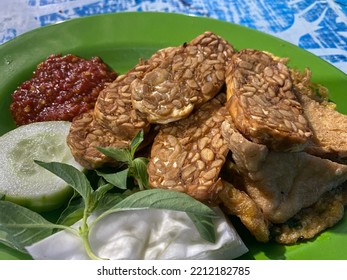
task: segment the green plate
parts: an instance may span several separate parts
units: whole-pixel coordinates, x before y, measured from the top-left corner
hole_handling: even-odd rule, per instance
[[[319,58],[308,52],[282,40],[248,28],[212,19],[175,14],[159,13],[144,13],[129,12],[86,17],[72,20],[31,31],[12,40],[0,46],[0,135],[15,127],[9,110],[10,96],[18,85],[30,77],[37,64],[41,62],[51,54],[66,54],[70,53],[87,58],[94,56],[99,56],[119,73],[123,73],[136,64],[139,59],[148,57],[159,48],[178,45],[190,40],[205,31],[210,30],[225,38],[238,49],[251,48],[269,51],[276,55],[290,58],[290,66],[303,70],[307,66],[313,73],[312,80],[329,88],[331,99],[337,103],[337,109],[341,112],[347,114],[347,76],[336,68]],[[241,258],[252,259],[347,259],[347,214],[344,219],[331,229],[326,231],[313,240],[292,246],[282,246],[275,244],[259,244],[239,225],[235,225],[250,251]],[[0,259],[21,259],[30,257],[19,253],[0,244]]]

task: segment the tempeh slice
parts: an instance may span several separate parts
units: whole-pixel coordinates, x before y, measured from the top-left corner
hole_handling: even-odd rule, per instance
[[[149,181],[151,187],[156,188],[171,189],[186,193],[191,196],[201,201],[213,203],[222,184],[220,178],[220,171],[225,161],[228,151],[228,147],[221,134],[221,124],[229,114],[224,106],[225,98],[225,94],[222,93],[202,106],[188,117],[179,121],[165,125],[161,128],[153,143],[148,167]]]
[[[111,83],[100,93],[95,105],[94,112],[94,117],[97,122],[104,127],[112,131],[120,139],[131,140],[138,132],[140,130],[148,131],[150,126],[146,118],[137,112],[132,106],[130,85],[136,78],[142,75],[146,69],[148,69],[149,65],[143,62],[141,62],[127,73],[118,77],[115,81]]]
[[[99,95],[95,105],[94,111],[77,117],[73,121],[68,138],[68,143],[72,153],[77,161],[85,167],[89,169],[98,168],[111,160],[97,150],[97,146],[121,148],[128,147],[130,142],[141,129],[147,134],[150,130],[150,125],[146,118],[132,107],[130,84],[137,78],[144,74],[145,70],[150,67],[148,61],[141,61],[132,69],[125,74],[117,77],[115,81],[109,83]],[[159,52],[153,56],[159,55]]]
[[[233,47],[225,40],[211,32],[205,32],[188,43],[175,48],[174,47],[163,50],[150,59],[149,63],[153,67],[148,68],[144,76],[139,76],[132,84],[132,91],[133,107],[143,113],[151,123],[161,123],[163,124],[178,120],[188,116],[196,106],[203,104],[218,94],[225,82],[225,70],[227,64],[234,52]]]
[[[292,70],[292,77],[294,82],[294,86],[300,94],[297,95],[302,106],[312,132],[312,136],[307,147],[305,149],[308,153],[322,157],[331,159],[338,162],[347,163],[347,115],[346,115],[337,111],[334,103],[329,101],[329,90],[322,85],[311,82],[312,72],[307,68],[303,72],[293,69]]]
[[[77,162],[78,162],[87,169],[94,169],[112,161],[112,160],[96,149],[100,146],[104,147],[125,148],[129,147],[130,140],[119,139],[112,131],[102,126],[94,120],[93,111],[89,111],[74,118],[67,139],[67,143],[70,148],[72,154]]]
[[[297,151],[303,149],[311,135],[311,133],[301,105],[298,100],[294,90],[290,71],[285,64],[284,59],[277,58],[270,54],[258,50],[244,49],[234,55],[227,69],[226,77],[228,104],[228,108],[231,114],[237,129],[247,138],[254,142],[267,145],[271,149],[279,151]]]
[[[313,134],[312,140],[306,148],[305,150],[309,153],[322,157],[330,158],[337,161],[347,161],[347,115],[342,114],[335,110],[323,105],[309,97],[305,95],[301,95],[300,101],[304,109],[305,114],[311,127]]]

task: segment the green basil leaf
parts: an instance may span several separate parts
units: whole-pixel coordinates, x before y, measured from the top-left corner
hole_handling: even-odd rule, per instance
[[[105,155],[109,157],[114,159],[119,162],[130,163],[132,159],[132,157],[130,151],[127,149],[116,148],[110,147],[97,147],[98,150]]]
[[[146,209],[150,208],[161,209],[173,210],[178,211],[182,211],[200,216],[212,218],[218,217],[214,211],[210,208],[204,204],[196,200],[190,196],[176,191],[159,189],[151,189],[134,193],[124,199],[113,207],[103,213],[100,218],[107,215],[118,211],[140,209]]]
[[[48,163],[40,161],[35,160],[35,162],[44,168],[48,170],[59,177],[63,180],[74,189],[82,196],[85,201],[88,201],[91,193],[93,190],[87,178],[84,173],[80,171],[76,168],[68,164],[56,162],[50,162]]]
[[[108,210],[113,207],[121,201],[126,197],[126,195],[119,193],[106,193],[99,201],[99,202],[95,210],[96,213],[102,213]]]
[[[71,226],[83,218],[84,211],[84,207],[78,207],[80,208],[70,209],[70,211],[63,216],[61,218],[58,222],[63,225],[66,226]]]
[[[132,170],[133,176],[137,181],[140,187],[140,189],[148,189],[149,187],[148,175],[147,170],[148,159],[143,157],[138,157],[140,158],[135,158],[132,163]]]
[[[130,145],[130,150],[132,158],[134,158],[135,154],[136,151],[140,144],[143,142],[144,138],[144,134],[143,130],[140,130],[133,139]]]
[[[60,214],[59,218],[58,218],[56,223],[59,224],[67,226],[71,226],[72,225],[83,217],[83,210],[85,206],[85,202],[81,196],[78,196],[77,192],[75,192],[73,197],[71,197],[67,205],[63,211]]]
[[[110,190],[114,188],[114,185],[110,183],[106,183],[102,185],[101,185],[95,190],[93,194],[96,198],[98,200],[99,200]]]
[[[43,218],[42,216],[35,212],[26,208],[11,202],[7,201],[0,201],[0,231],[4,233],[2,233],[3,242],[7,245],[22,252],[26,252],[25,247],[37,242],[50,235],[51,236],[53,229],[57,226]]]
[[[123,200],[114,207],[116,209],[134,209],[145,208],[166,209],[171,210],[182,211],[193,214],[213,218],[217,217],[216,213],[209,207],[186,194],[179,192],[171,190],[155,189],[149,189],[151,190],[140,191],[131,195]]]
[[[102,177],[109,183],[116,187],[125,190],[123,189],[127,189],[127,179],[129,170],[127,169],[126,169],[116,173],[105,173],[100,171],[96,171],[98,175]]]
[[[101,199],[106,195],[106,193],[114,187],[112,184],[108,183],[98,187],[92,194],[91,196],[89,208],[87,209],[88,213],[92,213],[96,207],[100,204]]]
[[[0,242],[8,247],[12,248],[23,253],[27,253],[25,252],[27,251],[23,250],[22,246],[20,247],[18,247],[15,241],[14,242],[12,237],[11,239],[11,235],[4,231],[0,231]]]
[[[206,240],[212,243],[216,243],[216,237],[215,226],[212,219],[209,217],[201,216],[190,213],[187,213],[187,214],[193,222],[201,237]]]

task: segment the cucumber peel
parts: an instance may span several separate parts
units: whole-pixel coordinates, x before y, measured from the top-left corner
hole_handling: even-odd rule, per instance
[[[5,199],[26,207],[38,212],[43,212],[53,210],[60,207],[73,193],[73,189],[64,181],[52,173],[35,163],[34,160],[38,160],[46,162],[51,162],[55,161],[69,164],[82,171],[85,169],[75,161],[65,141],[70,129],[71,123],[67,121],[48,121],[46,122],[38,122],[20,126],[0,137],[0,195],[4,195]]]

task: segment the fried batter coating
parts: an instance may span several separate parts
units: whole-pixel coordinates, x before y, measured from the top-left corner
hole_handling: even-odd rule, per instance
[[[227,213],[239,217],[241,221],[254,237],[260,242],[268,242],[274,240],[280,244],[290,245],[301,241],[310,239],[316,236],[320,233],[338,223],[344,217],[344,206],[347,205],[347,183],[323,194],[318,201],[309,207],[304,208],[291,218],[284,223],[276,224],[271,223],[264,215],[259,207],[252,198],[249,197],[246,192],[237,188],[232,184],[223,180],[224,188],[219,194]]]
[[[347,203],[347,184],[344,185],[326,193],[314,204],[310,207],[303,209],[297,214],[285,223],[274,226],[275,239],[278,243],[285,244],[292,244],[304,240],[311,239],[324,230],[333,226],[344,217],[344,207]]]
[[[302,209],[308,207],[317,201],[322,194],[337,187],[347,180],[347,165],[337,163],[302,152],[288,153],[271,151],[266,146],[252,142],[246,139],[233,128],[233,124],[226,120],[222,125],[222,133],[228,144],[233,156],[236,166],[244,178],[245,182],[244,188],[248,194],[262,210],[266,218],[273,223],[283,223],[292,217]]]
[[[174,48],[174,47],[162,50],[150,58],[151,67],[147,69],[145,74],[138,77],[132,84],[132,93],[133,107],[143,113],[151,123],[161,123],[163,124],[178,120],[188,116],[196,106],[203,104],[218,94],[225,82],[225,69],[227,64],[234,52],[233,47],[225,40],[211,32],[205,32],[187,44]]]
[[[227,138],[230,146],[235,163],[225,170],[223,178],[224,189],[218,194],[228,212],[239,217],[241,221],[255,238],[261,242],[267,242],[273,239],[279,244],[293,244],[303,240],[312,238],[324,230],[336,224],[344,216],[344,207],[347,203],[347,166],[309,155],[304,152],[288,153],[269,151],[266,146],[250,142],[237,132],[230,122],[226,121],[222,124],[223,137]]]
[[[226,78],[228,106],[236,127],[244,136],[254,142],[267,145],[271,149],[279,151],[295,151],[302,150],[311,136],[311,132],[301,106],[295,94],[290,71],[285,64],[283,59],[277,58],[270,54],[260,51],[248,49],[244,49],[234,55],[227,69]]]
[[[258,206],[247,194],[247,193],[234,187],[232,184],[226,181],[222,181],[224,186],[222,190],[219,194],[219,196],[228,213],[235,216],[239,217],[241,221],[252,234],[259,242],[268,242],[270,239],[270,222],[266,218]]]
[[[179,121],[165,125],[161,128],[153,143],[151,153],[150,160],[147,168],[149,176],[150,187],[157,188],[172,189],[186,193],[201,201],[213,203],[219,190],[222,185],[219,176],[220,171],[225,161],[228,151],[228,147],[221,134],[221,125],[228,114],[224,106],[225,98],[225,94],[222,93],[202,106],[188,117]]]

